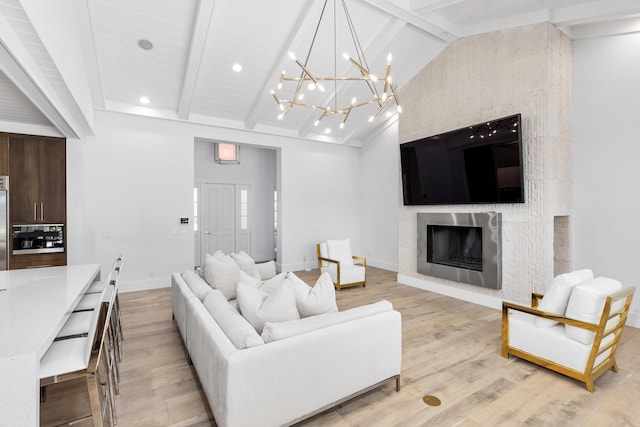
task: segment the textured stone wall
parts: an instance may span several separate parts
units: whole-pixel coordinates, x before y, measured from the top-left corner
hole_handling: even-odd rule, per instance
[[[404,207],[400,199],[399,220],[399,274],[510,300],[529,301],[531,291],[541,291],[554,274],[554,217],[569,215],[571,200],[571,39],[550,24],[544,23],[462,38],[449,46],[401,90],[404,111],[399,120],[399,143],[518,113],[522,114],[523,152],[526,204],[461,205]],[[416,212],[481,212],[494,211],[502,213],[502,255],[503,281],[501,290],[490,290],[422,275],[416,271]]]

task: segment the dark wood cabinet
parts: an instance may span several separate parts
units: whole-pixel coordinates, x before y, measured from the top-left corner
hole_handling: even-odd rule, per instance
[[[66,217],[66,143],[64,139],[27,136],[11,136],[9,140],[10,202],[10,218],[12,224],[65,223]]]
[[[14,253],[13,248],[12,231],[14,225],[66,224],[66,140],[62,138],[9,134],[8,139],[9,211],[9,269],[63,265],[66,265],[66,246],[64,252],[52,253]],[[0,170],[2,166],[2,134],[0,134]]]

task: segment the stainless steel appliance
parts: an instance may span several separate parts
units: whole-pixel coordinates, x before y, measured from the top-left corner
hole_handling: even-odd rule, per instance
[[[8,270],[8,200],[9,178],[8,176],[0,176],[0,270]]]
[[[14,255],[64,252],[64,224],[23,224],[21,225],[14,225],[12,229],[13,248],[12,252]]]

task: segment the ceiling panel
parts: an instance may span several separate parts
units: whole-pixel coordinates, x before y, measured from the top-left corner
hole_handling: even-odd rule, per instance
[[[148,107],[176,112],[181,92],[185,63],[188,55],[197,2],[193,0],[186,1],[178,0],[95,0],[92,4],[92,14],[98,63],[106,101],[137,105],[140,96],[147,96],[151,102]],[[153,45],[153,50],[144,50],[137,44],[140,39],[149,40]]]
[[[320,0],[88,0],[64,3],[78,8],[78,16],[90,15],[90,25],[78,25],[86,32],[89,45],[87,63],[93,63],[92,93],[105,99],[94,99],[96,108],[187,120],[330,142],[360,144],[386,120],[384,113],[370,125],[371,108],[354,109],[343,130],[338,127],[342,116],[325,117],[317,128],[313,123],[323,111],[295,106],[282,120],[278,120],[279,109],[269,92],[276,87],[282,71],[288,76],[301,76],[301,68],[286,56],[292,50],[314,76],[359,76],[358,69],[341,57],[343,51],[357,57],[339,1],[328,1],[324,19],[316,34],[316,25],[325,2]],[[367,57],[357,59],[375,75],[385,74],[387,53],[393,53],[391,72],[394,83],[401,88],[457,37],[546,21],[553,23],[572,38],[596,37],[640,31],[640,1],[633,0],[347,0],[347,4],[359,43]],[[28,51],[37,67],[37,72],[70,111],[77,110],[77,105],[19,0],[0,0],[0,15]],[[43,123],[45,108],[36,108],[5,78],[0,80],[3,102],[0,108],[0,121],[14,120],[26,123]],[[327,82],[325,93],[303,89],[306,102],[341,108],[355,97],[360,101],[371,97],[369,88],[360,81]],[[137,46],[139,39],[148,39],[155,46],[150,52]],[[294,89],[284,89],[276,94],[284,100],[293,96]],[[144,95],[152,102],[140,110],[139,98]],[[237,74],[231,68],[236,62],[242,65],[243,71]],[[335,32],[333,4],[338,4]],[[307,61],[307,54],[314,35],[314,47]]]
[[[0,122],[13,122],[30,124],[46,126],[50,126],[50,122],[3,73],[0,73],[0,101]]]

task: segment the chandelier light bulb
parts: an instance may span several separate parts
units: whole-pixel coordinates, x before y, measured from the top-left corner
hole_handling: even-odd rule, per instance
[[[369,122],[373,122],[379,114],[389,111],[387,117],[395,115],[395,111],[388,109],[387,105],[393,100],[399,114],[403,110],[400,108],[395,86],[391,84],[390,69],[393,58],[392,53],[388,52],[386,56],[386,71],[377,75],[370,70],[362,48],[357,41],[358,37],[350,19],[347,20],[348,31],[344,34],[350,34],[354,44],[352,48],[345,46],[345,51],[341,52],[344,59],[348,61],[350,65],[346,75],[338,76],[334,66],[334,75],[315,73],[314,67],[307,63],[314,47],[315,35],[306,53],[303,55],[304,63],[291,51],[287,52],[289,59],[293,61],[300,71],[299,76],[287,76],[283,70],[277,86],[278,93],[272,92],[272,96],[282,111],[280,120],[293,108],[308,108],[318,110],[322,113],[314,123],[317,127],[323,118],[336,115],[343,119],[338,128],[343,129],[350,114],[353,110],[362,108],[365,118],[370,114],[363,111],[377,105],[377,111],[369,117]],[[349,98],[347,93],[339,94],[346,85],[345,81],[351,81],[355,85],[365,86],[368,90],[368,94],[362,95],[358,92],[358,99],[353,97],[350,104],[345,105]],[[295,87],[294,94],[288,97],[286,101],[279,98],[278,94],[290,87]],[[324,96],[315,95],[311,92],[316,90],[325,93],[325,83],[329,85],[326,90],[335,93],[323,100]],[[330,53],[330,62],[334,61],[338,54],[337,48],[339,44],[334,40],[333,48]],[[320,27],[325,10],[323,9],[318,21],[316,31]],[[334,38],[338,33],[334,16],[333,29]],[[345,1],[341,1],[345,14],[349,17]],[[380,87],[379,79],[384,84],[384,88]],[[346,50],[353,50],[353,57]],[[311,95],[303,101],[305,94]],[[330,127],[323,131],[329,133]]]
[[[387,111],[386,116],[388,118],[390,118],[392,116],[392,112],[391,111]]]
[[[331,133],[331,129],[330,128],[326,128],[324,132],[325,134],[329,134]]]
[[[284,116],[284,113],[282,113],[278,115],[278,120],[282,120]]]
[[[398,113],[402,113],[402,108],[399,104],[397,107],[397,111]]]

